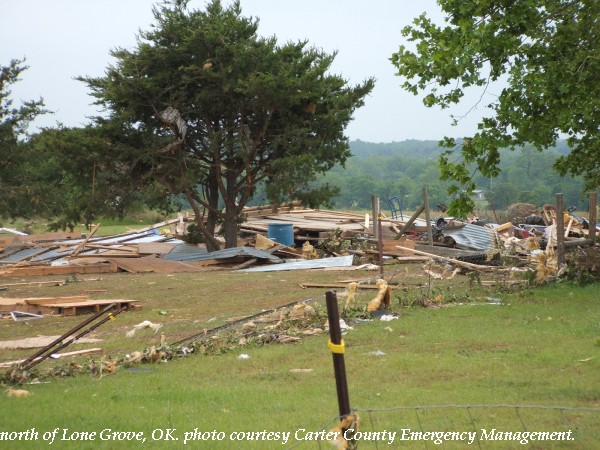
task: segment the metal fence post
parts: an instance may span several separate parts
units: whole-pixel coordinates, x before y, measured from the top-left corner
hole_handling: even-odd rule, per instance
[[[330,333],[330,339],[328,343],[328,347],[332,353],[339,409],[339,415],[342,418],[351,414],[344,359],[345,345],[342,338],[339,317],[337,298],[335,291],[328,291],[326,294],[326,301]]]

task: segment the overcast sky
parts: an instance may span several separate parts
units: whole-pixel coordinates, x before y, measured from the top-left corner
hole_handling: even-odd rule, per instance
[[[258,33],[262,36],[276,36],[279,43],[308,39],[310,45],[328,52],[339,51],[331,71],[341,75],[353,85],[373,76],[377,79],[375,88],[346,130],[346,135],[352,140],[358,139],[369,142],[440,139],[445,135],[460,137],[473,134],[480,110],[475,110],[457,126],[451,126],[450,114],[462,115],[474,105],[470,101],[451,111],[441,111],[424,107],[419,98],[403,91],[389,59],[404,41],[400,30],[423,11],[440,22],[442,16],[435,0],[284,0],[241,0],[242,14],[260,19]],[[109,50],[116,47],[134,48],[137,31],[148,29],[153,20],[151,10],[154,0],[21,0],[2,2],[0,18],[0,65],[6,65],[13,58],[26,58],[30,68],[22,74],[22,80],[12,87],[13,101],[44,98],[46,106],[56,114],[37,121],[37,125],[52,126],[59,122],[67,126],[83,126],[96,111],[86,85],[72,78],[79,76],[102,76],[107,66],[113,62]],[[206,0],[191,0],[189,6],[194,9],[204,9]]]

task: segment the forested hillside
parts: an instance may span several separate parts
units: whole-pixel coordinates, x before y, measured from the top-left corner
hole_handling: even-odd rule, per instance
[[[383,143],[371,143],[353,140],[350,144],[352,155],[344,168],[337,166],[319,180],[340,188],[340,195],[334,199],[333,208],[370,208],[372,195],[379,196],[383,206],[391,196],[401,197],[405,208],[412,209],[422,203],[421,193],[423,186],[428,186],[431,204],[448,203],[447,183],[439,180],[439,173],[436,163],[441,150],[436,141],[410,141]],[[474,176],[478,189],[482,190],[487,201],[494,207],[499,209],[516,202],[525,202],[541,205],[555,202],[555,193],[563,192],[566,205],[584,207],[585,198],[582,178],[560,177],[551,167],[559,155],[569,153],[566,143],[562,140],[556,148],[540,152],[528,147],[502,151],[501,173],[495,180]]]

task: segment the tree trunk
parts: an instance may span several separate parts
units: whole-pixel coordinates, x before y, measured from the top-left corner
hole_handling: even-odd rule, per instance
[[[236,187],[236,171],[230,170],[225,173],[226,185],[226,193],[223,197],[225,203],[224,222],[223,226],[224,228],[225,248],[230,248],[237,247],[238,225],[238,217],[240,208],[236,203],[237,195],[238,193]]]
[[[216,178],[217,175],[213,173],[207,183],[206,194],[209,206],[206,223],[206,235],[205,233],[207,250],[209,252],[220,250],[220,243],[214,238],[218,221],[218,213],[219,191],[218,184]]]
[[[235,205],[231,205],[226,207],[225,215],[224,228],[225,248],[230,248],[237,247],[238,229],[238,224],[237,226],[238,218],[237,209]]]
[[[203,235],[207,249],[210,252],[215,251],[220,249],[220,244],[214,237],[215,224],[214,214],[209,213],[205,222],[205,215],[201,210],[199,205],[192,194],[188,191],[184,191],[184,193],[193,211],[194,211],[196,224]]]

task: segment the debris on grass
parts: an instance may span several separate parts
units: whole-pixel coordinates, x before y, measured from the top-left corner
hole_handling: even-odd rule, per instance
[[[327,441],[339,450],[348,450],[355,447],[352,442],[346,439],[348,437],[359,431],[359,424],[360,420],[358,414],[355,413],[344,417],[341,420],[336,426],[331,429],[329,435],[334,437],[334,439]],[[352,430],[352,433],[349,433],[345,430]]]
[[[355,302],[355,294],[358,287],[358,283],[356,282],[352,282],[348,284],[347,295],[347,299],[344,308],[345,312],[346,311],[353,306],[354,306]]]
[[[136,332],[144,329],[153,329],[155,335],[162,326],[162,324],[156,324],[151,322],[151,321],[146,320],[134,326],[132,330],[131,330],[126,333],[126,337],[130,338],[134,336]]]
[[[300,320],[306,318],[311,317],[315,315],[315,310],[310,306],[305,303],[301,303],[294,306],[289,316],[289,320]]]
[[[390,288],[386,280],[382,279],[377,279],[376,285],[379,289],[378,293],[375,298],[370,301],[367,308],[368,312],[373,312],[378,310],[382,308],[388,308],[390,304]]]
[[[7,397],[13,397],[17,398],[28,397],[33,394],[31,392],[24,389],[17,389],[9,388],[5,391]]]
[[[379,317],[380,322],[381,321],[389,321],[399,319],[399,316],[392,314],[386,314]]]

